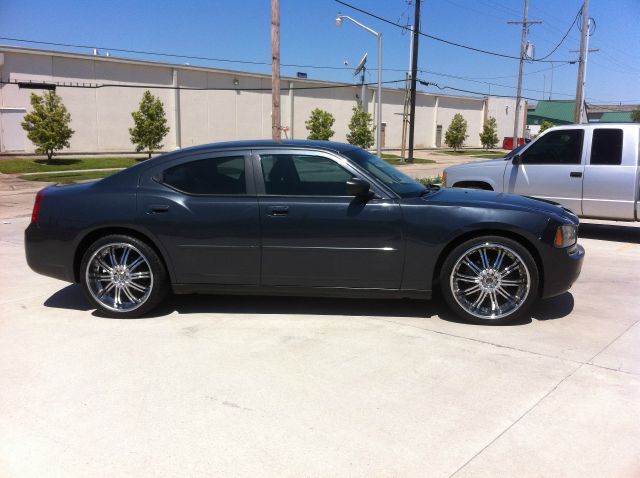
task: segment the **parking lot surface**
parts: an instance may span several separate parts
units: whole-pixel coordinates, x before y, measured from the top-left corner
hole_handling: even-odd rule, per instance
[[[581,277],[568,294],[539,303],[531,319],[505,327],[476,326],[455,321],[439,299],[430,302],[204,296],[174,296],[150,318],[121,320],[104,318],[90,310],[79,287],[37,275],[25,263],[22,237],[32,199],[27,190],[8,189],[1,194],[0,255],[0,475],[4,477],[197,476],[492,476],[635,477],[640,476],[640,227],[634,225],[586,221],[581,232],[587,255]]]

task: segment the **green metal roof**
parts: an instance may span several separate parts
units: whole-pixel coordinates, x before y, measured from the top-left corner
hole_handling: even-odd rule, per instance
[[[540,124],[544,121],[550,121],[556,125],[566,124],[570,124],[574,123],[575,113],[575,100],[558,100],[548,101],[542,100],[537,103],[535,110],[529,112],[527,118],[527,124],[531,125]]]
[[[604,112],[597,122],[621,123],[632,122],[632,112]]]

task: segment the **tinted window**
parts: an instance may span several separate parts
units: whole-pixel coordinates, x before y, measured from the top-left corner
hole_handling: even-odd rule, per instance
[[[342,153],[391,189],[397,194],[402,197],[414,197],[420,195],[425,191],[425,187],[376,156],[364,150],[358,149],[349,150]]]
[[[530,145],[527,150],[522,153],[521,157],[524,164],[581,164],[581,158],[584,133],[582,129],[576,129],[574,130],[558,130],[549,132]]]
[[[313,195],[346,196],[346,182],[354,176],[334,161],[326,157],[309,155],[294,155],[285,154],[281,155],[261,155],[261,161],[266,193],[277,195]]]
[[[167,169],[163,173],[163,182],[168,185],[183,192],[193,194],[246,194],[244,157],[240,156],[222,157],[199,160],[181,164]]]
[[[623,130],[619,129],[594,129],[593,136],[590,165],[620,165],[622,158]]]

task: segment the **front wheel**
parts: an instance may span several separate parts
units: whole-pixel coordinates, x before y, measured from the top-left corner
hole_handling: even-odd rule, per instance
[[[110,235],[96,241],[85,251],[81,264],[81,283],[86,296],[96,308],[110,317],[129,318],[142,316],[158,305],[166,295],[168,288],[167,274],[164,265],[156,252],[144,242],[134,237],[125,235]]]
[[[508,238],[497,236],[484,236],[471,239],[456,247],[446,259],[441,270],[440,281],[444,298],[453,311],[459,316],[471,322],[486,324],[505,324],[527,314],[537,297],[539,278],[537,266],[529,251],[519,243]]]

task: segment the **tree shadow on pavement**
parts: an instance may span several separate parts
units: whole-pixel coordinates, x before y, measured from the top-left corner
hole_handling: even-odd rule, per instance
[[[605,224],[581,223],[579,229],[579,237],[581,238],[630,243],[640,244],[640,228],[628,225],[613,225]]]
[[[181,315],[202,313],[239,315],[248,314],[277,315],[322,315],[424,318],[438,317],[444,321],[465,323],[452,313],[438,295],[431,300],[355,299],[264,296],[216,295],[170,295],[160,306],[140,319],[148,319],[170,315],[175,312]],[[57,291],[43,303],[47,307],[83,311],[93,310],[79,285],[74,284]],[[532,317],[539,321],[558,319],[567,316],[572,311],[574,303],[573,297],[569,292],[560,296],[542,301],[533,310]],[[524,325],[532,322],[531,316],[512,322],[509,326]],[[94,310],[92,316],[110,318],[100,312]]]

